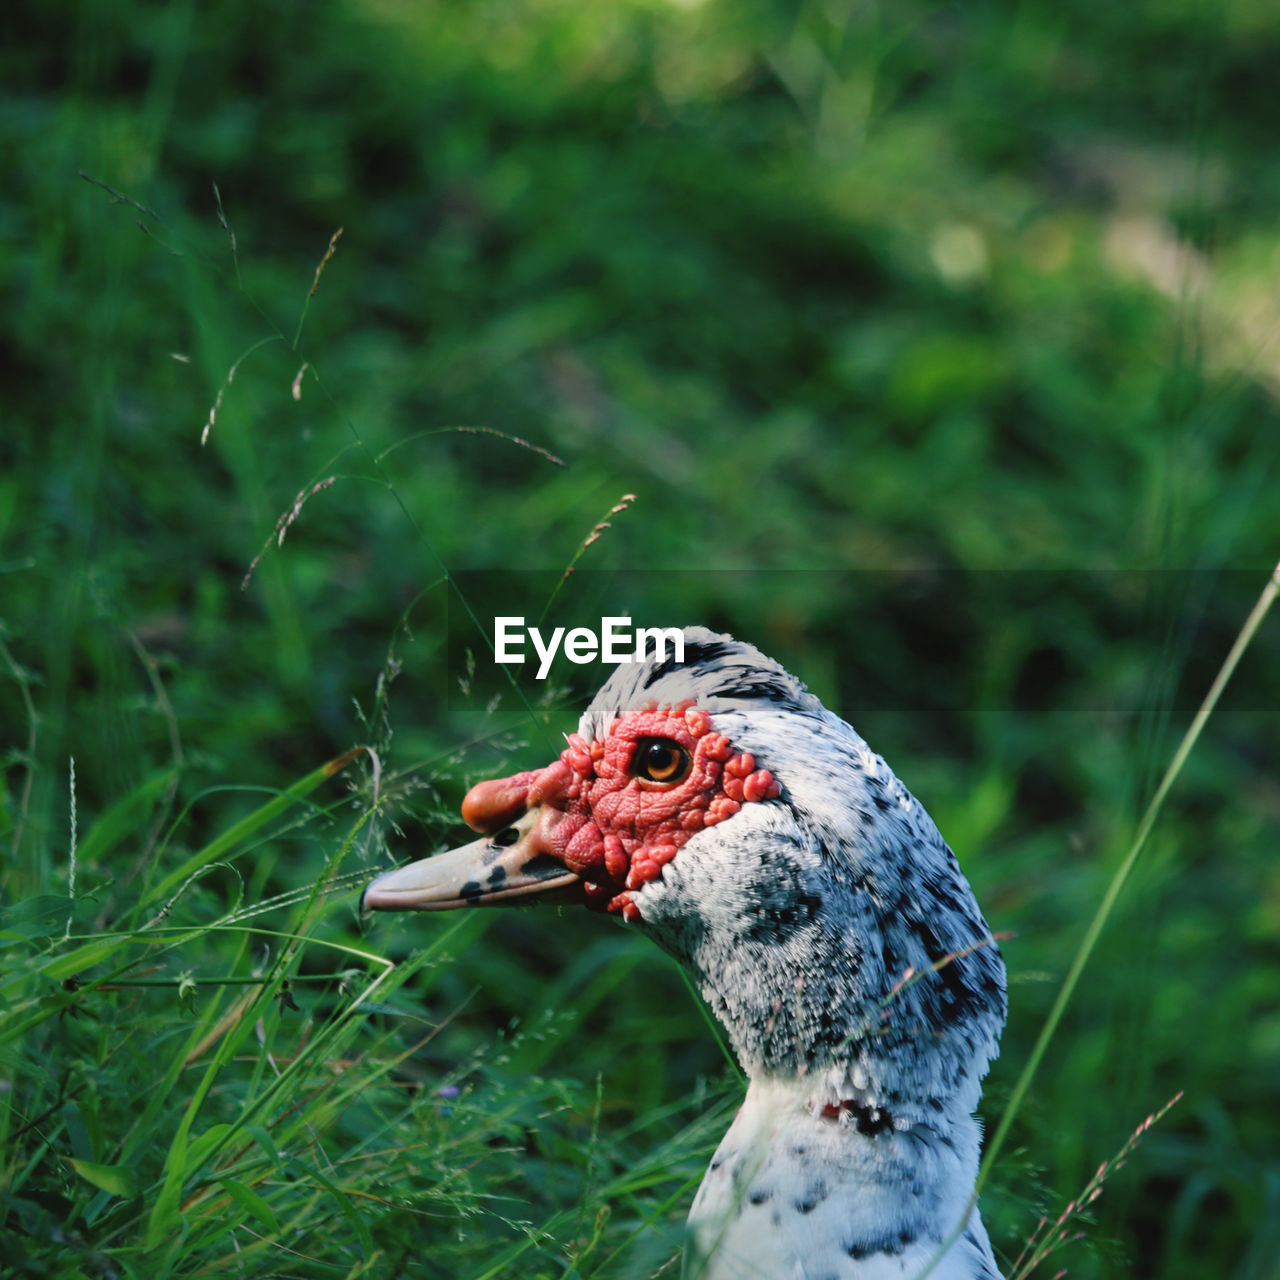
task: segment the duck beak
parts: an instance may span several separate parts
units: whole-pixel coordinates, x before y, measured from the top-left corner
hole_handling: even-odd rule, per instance
[[[561,901],[580,898],[581,878],[550,853],[549,833],[564,815],[550,806],[534,805],[512,823],[459,848],[411,863],[381,876],[369,884],[362,895],[361,910],[447,910],[464,906],[515,903],[535,895]]]

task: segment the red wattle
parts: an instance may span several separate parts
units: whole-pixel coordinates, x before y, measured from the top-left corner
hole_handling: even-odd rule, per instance
[[[751,753],[736,753],[727,736],[714,732],[710,715],[688,701],[673,705],[648,707],[613,722],[602,740],[587,741],[573,733],[559,759],[544,768],[476,785],[463,801],[463,818],[475,829],[491,833],[509,825],[528,809],[539,805],[544,812],[532,837],[536,852],[548,853],[582,878],[588,905],[637,921],[641,915],[633,893],[655,878],[693,835],[736,814],[743,804],[776,798],[782,789],[767,769],[758,769]],[[640,741],[655,738],[676,741],[691,755],[688,775],[672,787],[633,775],[633,757]]]

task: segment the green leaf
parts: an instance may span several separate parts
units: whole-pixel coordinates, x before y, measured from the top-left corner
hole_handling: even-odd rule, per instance
[[[26,939],[47,936],[62,929],[73,905],[69,897],[43,894],[25,899],[0,912],[0,935]]]
[[[130,1166],[105,1164],[69,1157],[68,1161],[78,1174],[95,1187],[112,1195],[133,1199],[138,1193],[135,1178]]]
[[[232,1198],[262,1223],[273,1233],[280,1233],[280,1224],[273,1210],[263,1198],[242,1183],[230,1177],[220,1177],[216,1180]]]
[[[280,1154],[270,1133],[263,1125],[246,1125],[245,1130],[257,1143],[262,1150],[267,1154],[274,1164],[279,1165],[281,1161]]]
[[[178,1220],[183,1178],[186,1166],[185,1130],[181,1124],[167,1156],[165,1180],[149,1214],[145,1242],[146,1250],[157,1249]]]
[[[198,1137],[190,1141],[186,1151],[185,1171],[188,1176],[200,1167],[216,1147],[220,1145],[228,1134],[232,1132],[233,1126],[227,1123],[220,1123],[212,1126]]]
[[[57,981],[74,975],[103,962],[118,950],[128,939],[124,937],[112,937],[98,940],[76,948],[72,951],[57,957],[43,967],[42,974],[48,980]]]

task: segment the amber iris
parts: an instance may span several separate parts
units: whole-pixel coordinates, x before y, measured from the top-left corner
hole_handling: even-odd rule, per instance
[[[691,757],[688,751],[678,743],[667,739],[644,739],[639,742],[633,760],[632,771],[635,776],[651,782],[672,785],[681,781],[688,775],[691,764]]]

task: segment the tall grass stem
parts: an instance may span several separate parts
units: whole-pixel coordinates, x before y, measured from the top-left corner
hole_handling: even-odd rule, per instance
[[[925,1280],[963,1233],[974,1208],[1044,1058],[1084,970],[1121,893],[1153,829],[1168,796],[1242,658],[1280,591],[1280,564],[1277,564],[1238,634],[1144,812],[1125,857],[1113,875],[1087,929],[1053,1005],[986,1148],[973,1192],[959,1221],[916,1280]]]

